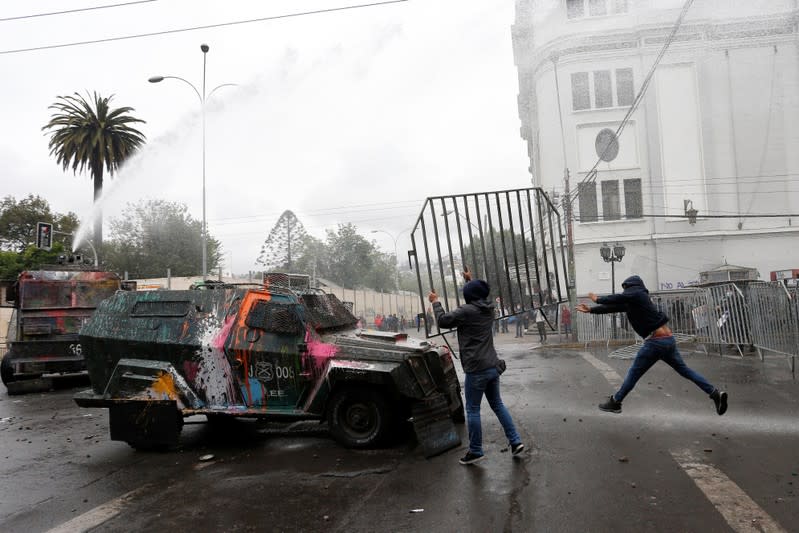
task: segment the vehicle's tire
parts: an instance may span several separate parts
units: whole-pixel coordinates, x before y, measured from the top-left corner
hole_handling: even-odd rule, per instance
[[[328,422],[330,431],[335,440],[347,447],[354,448],[365,448],[377,446],[385,443],[391,434],[393,413],[383,395],[372,388],[344,388],[334,393],[328,408]]]
[[[14,370],[11,364],[9,359],[7,357],[3,357],[0,363],[0,378],[5,385],[7,385],[12,382],[16,380],[14,374]]]

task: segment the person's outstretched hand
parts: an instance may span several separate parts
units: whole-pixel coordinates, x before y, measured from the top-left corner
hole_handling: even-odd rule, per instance
[[[574,308],[578,311],[584,313],[590,313],[590,308],[587,304],[583,303],[580,303]]]
[[[431,290],[428,296],[428,298],[429,302],[434,303],[438,301],[438,297],[435,291],[433,290]]]
[[[597,296],[595,293],[591,292],[589,292],[588,297],[594,302],[598,301],[597,300]]]
[[[472,274],[469,268],[465,267],[463,272],[462,273],[463,277],[466,282],[468,282],[472,280]]]

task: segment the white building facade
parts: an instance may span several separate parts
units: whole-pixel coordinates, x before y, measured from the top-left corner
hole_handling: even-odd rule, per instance
[[[515,62],[519,71],[521,135],[527,143],[533,184],[565,200],[565,169],[569,174],[572,203],[577,293],[609,292],[611,265],[600,258],[599,246],[618,243],[626,247],[625,259],[615,264],[617,289],[624,276],[638,273],[652,290],[675,289],[697,282],[700,273],[726,263],[756,268],[764,280],[773,271],[799,267],[799,109],[799,2],[792,0],[694,0],[656,69],[649,75],[685,6],[685,0],[517,0],[513,39]],[[609,143],[648,78],[648,88],[614,144]],[[684,216],[690,208],[697,210],[695,224]]]

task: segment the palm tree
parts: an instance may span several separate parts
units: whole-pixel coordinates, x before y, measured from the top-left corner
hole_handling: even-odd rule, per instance
[[[71,166],[74,173],[83,172],[88,165],[94,185],[94,201],[97,202],[102,193],[104,168],[111,177],[122,163],[132,155],[145,141],[145,136],[129,124],[146,122],[127,114],[134,108],[126,107],[111,109],[109,104],[113,96],[104,99],[95,92],[93,96],[93,105],[77,93],[71,96],[61,96],[48,108],[55,110],[50,120],[41,130],[50,130],[50,155],[55,155],[57,163],[61,165],[65,171]],[[94,226],[94,240],[98,249],[102,244],[102,215],[98,208]]]

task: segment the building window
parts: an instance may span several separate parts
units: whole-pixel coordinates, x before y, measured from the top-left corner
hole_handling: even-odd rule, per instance
[[[573,107],[574,111],[596,108],[606,108],[632,105],[634,98],[633,72],[631,68],[619,68],[621,69],[594,71],[590,77],[588,72],[571,73]]]
[[[596,186],[595,182],[586,182],[579,184],[578,192],[579,196],[580,222],[593,222],[598,220],[597,205]]]
[[[632,105],[635,97],[633,83],[633,74],[631,68],[625,68],[621,69],[616,69],[616,84],[617,106],[627,106]]]
[[[607,14],[607,9],[606,0],[589,0],[589,16],[602,16]]]
[[[597,108],[613,107],[612,87],[611,76],[611,71],[605,70],[603,71],[597,71],[593,72],[594,80],[595,106]]]
[[[603,220],[619,220],[621,217],[620,212],[619,189],[619,185],[617,180],[610,181],[602,181],[602,194],[603,216]]]
[[[574,19],[583,18],[587,16],[592,17],[624,13],[628,12],[628,4],[627,0],[566,0],[567,14],[567,19]]]
[[[625,217],[628,219],[642,218],[642,202],[641,179],[624,179],[624,186],[625,208]]]
[[[580,72],[571,74],[572,83],[573,109],[576,110],[590,109],[591,105],[590,99],[589,78],[587,72]]]
[[[584,0],[567,0],[567,16],[569,19],[580,18],[584,17],[585,12],[584,9]]]

